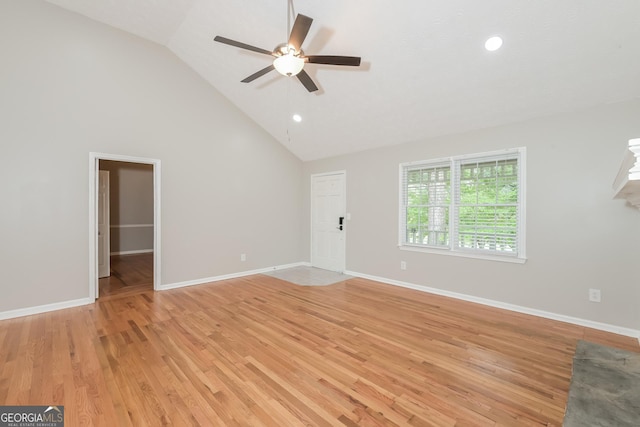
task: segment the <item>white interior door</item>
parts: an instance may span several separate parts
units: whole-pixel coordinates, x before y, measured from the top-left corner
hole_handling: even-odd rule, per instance
[[[335,173],[318,175],[312,175],[311,207],[312,225],[312,239],[311,262],[314,267],[340,272],[345,271],[345,232],[346,224],[345,219],[346,199],[345,195],[346,189],[346,180],[344,171]]]
[[[109,200],[109,172],[101,170],[99,172],[98,197],[98,278],[110,276],[110,233]]]

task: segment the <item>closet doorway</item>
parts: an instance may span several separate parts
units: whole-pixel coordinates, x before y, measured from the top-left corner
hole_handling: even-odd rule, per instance
[[[90,152],[90,297],[95,299],[101,296],[135,293],[149,289],[158,289],[160,279],[160,160]]]

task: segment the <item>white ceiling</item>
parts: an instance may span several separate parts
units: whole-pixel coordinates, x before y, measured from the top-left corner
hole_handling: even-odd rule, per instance
[[[166,46],[297,156],[304,161],[519,121],[524,119],[640,97],[640,0],[407,0],[403,1],[359,0],[294,0],[294,11],[315,18],[303,47],[305,53],[362,56],[363,65],[358,68],[308,64],[304,67],[321,90],[309,94],[296,78],[287,78],[273,72],[247,85],[239,81],[271,63],[267,56],[213,42],[213,37],[219,35],[269,50],[287,40],[287,0],[47,0],[52,3]],[[498,34],[504,38],[503,49],[490,53],[483,48],[486,38]],[[293,112],[302,115],[304,121],[296,123],[291,120]]]

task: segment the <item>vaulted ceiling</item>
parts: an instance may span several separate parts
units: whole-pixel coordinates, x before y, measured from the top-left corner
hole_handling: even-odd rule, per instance
[[[271,63],[268,56],[213,42],[213,37],[220,35],[269,50],[287,40],[287,0],[47,0],[62,7],[166,46],[298,157],[306,161],[378,147],[520,121],[525,119],[640,97],[640,1],[636,0],[437,0],[382,1],[378,0],[293,0],[293,11],[315,18],[303,48],[307,54],[362,56],[363,65],[358,68],[311,64],[304,66],[321,90],[309,94],[296,78],[283,77],[274,71],[248,85],[239,81]],[[491,53],[483,48],[486,38],[498,34],[505,40],[502,49]],[[294,112],[303,116],[300,124],[291,120]]]

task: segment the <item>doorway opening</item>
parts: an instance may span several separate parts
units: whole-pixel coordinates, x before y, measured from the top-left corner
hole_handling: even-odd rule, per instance
[[[99,153],[90,153],[90,167],[89,252],[90,256],[89,281],[90,298],[95,299],[101,296],[138,292],[152,287],[156,291],[161,283],[160,278],[160,160],[154,159]]]

